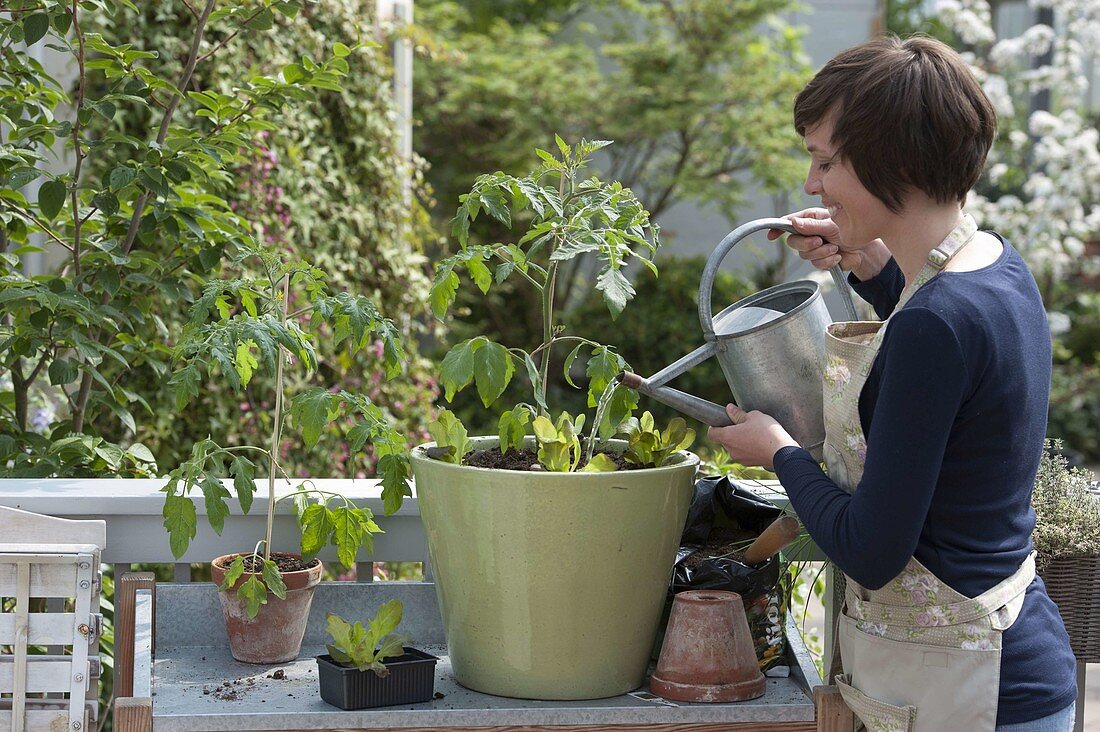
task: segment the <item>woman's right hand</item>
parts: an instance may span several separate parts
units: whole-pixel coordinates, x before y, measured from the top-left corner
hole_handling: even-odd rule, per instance
[[[798,252],[799,256],[821,270],[827,270],[838,265],[842,270],[853,272],[859,280],[865,281],[877,275],[889,260],[891,255],[880,238],[860,245],[853,245],[841,240],[838,227],[831,219],[828,209],[816,207],[789,214],[782,218],[791,222],[797,233],[787,235],[786,245]],[[770,240],[775,240],[786,233],[772,228],[767,235]]]

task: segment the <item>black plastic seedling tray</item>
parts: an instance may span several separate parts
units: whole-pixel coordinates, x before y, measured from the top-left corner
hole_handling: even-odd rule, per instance
[[[321,697],[325,702],[345,710],[349,710],[418,703],[431,700],[434,692],[435,665],[439,658],[414,648],[404,647],[404,655],[384,662],[390,673],[387,677],[380,677],[372,671],[360,671],[356,668],[340,666],[328,655],[317,656]]]

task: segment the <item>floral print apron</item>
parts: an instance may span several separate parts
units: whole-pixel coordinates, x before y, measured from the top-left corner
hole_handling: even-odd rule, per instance
[[[1033,555],[1010,577],[976,598],[968,598],[945,585],[913,557],[898,576],[881,589],[869,590],[847,577],[845,608],[838,620],[837,636],[843,672],[834,679],[845,701],[869,732],[940,732],[947,730],[994,732],[996,724],[1002,632],[1015,621],[1035,572]],[[890,319],[884,322],[841,322],[830,325],[826,333],[824,386],[825,458],[828,475],[844,489],[853,492],[862,477],[867,447],[859,417],[858,400]],[[915,281],[907,284],[893,313],[898,312],[921,286],[940,273],[952,257],[968,243],[977,230],[974,220],[967,214],[946,239],[932,251]]]

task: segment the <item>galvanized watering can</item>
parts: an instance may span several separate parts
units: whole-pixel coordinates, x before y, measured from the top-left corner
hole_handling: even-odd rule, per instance
[[[825,330],[831,319],[816,282],[806,280],[780,284],[740,300],[712,317],[712,287],[721,263],[738,242],[753,233],[772,228],[795,234],[793,226],[784,219],[768,218],[750,221],[728,234],[709,257],[700,282],[698,309],[705,344],[647,379],[625,371],[617,377],[622,384],[712,426],[725,426],[731,423],[724,407],[667,386],[667,382],[716,354],[732,393],[733,401],[746,411],[759,410],[774,417],[798,443],[820,460],[824,438],[822,382]],[[852,321],[858,318],[843,274],[837,266],[830,270]]]

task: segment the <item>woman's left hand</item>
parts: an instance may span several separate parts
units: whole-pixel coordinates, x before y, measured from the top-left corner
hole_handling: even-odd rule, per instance
[[[733,460],[745,466],[760,466],[770,469],[776,452],[783,447],[799,445],[774,418],[759,411],[746,412],[731,403],[725,407],[734,425],[725,427],[711,427],[708,431],[708,439],[719,444],[726,449]]]

